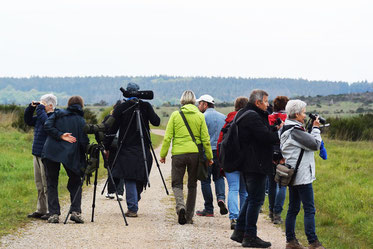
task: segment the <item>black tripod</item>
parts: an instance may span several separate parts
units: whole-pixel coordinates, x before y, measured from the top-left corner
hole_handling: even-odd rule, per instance
[[[128,226],[128,225],[121,203],[118,198],[117,190],[112,174],[111,169],[108,167],[108,171],[110,179],[114,186],[116,197],[126,226]],[[92,211],[91,222],[94,222],[94,213],[96,197],[97,182],[98,172],[98,167],[99,169],[98,165],[95,171],[94,190],[93,194]],[[72,206],[76,199],[78,194],[81,190],[87,175],[85,172],[80,185],[80,186],[74,197],[70,206],[69,211],[65,219],[64,224],[66,224],[69,216],[71,212]],[[103,141],[99,141],[97,145],[99,151],[94,153],[97,153],[97,163],[99,166],[99,155],[100,151],[104,160],[104,164],[108,166],[108,164],[106,157],[104,154],[104,146],[102,142]]]
[[[111,168],[112,170],[115,166],[115,163],[117,159],[121,149],[129,131],[130,125],[132,124],[133,120],[136,116],[137,131],[139,131],[142,148],[144,163],[147,182],[148,187],[150,187],[149,175],[148,168],[148,161],[146,155],[145,145],[144,140],[144,135],[142,127],[143,124],[146,128],[145,123],[142,117],[140,109],[140,104],[138,99],[132,99],[135,101],[134,105],[123,111],[122,114],[123,114],[132,109],[134,109],[124,135],[120,142],[114,159],[112,163]],[[156,155],[153,148],[150,136],[149,131],[145,128],[147,138],[149,142],[150,147],[158,169],[165,189],[167,195],[169,195],[169,193],[164,180]],[[108,180],[107,180],[101,193],[101,195],[103,195],[108,182]]]

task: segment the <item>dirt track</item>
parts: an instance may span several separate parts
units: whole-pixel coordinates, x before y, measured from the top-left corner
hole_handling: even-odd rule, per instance
[[[2,248],[242,248],[241,245],[229,239],[231,233],[229,220],[227,215],[221,216],[215,208],[215,218],[194,217],[194,224],[181,226],[177,222],[177,218],[174,208],[174,201],[172,197],[172,191],[169,180],[166,182],[171,196],[166,195],[158,170],[154,163],[150,178],[151,187],[142,194],[142,199],[139,203],[139,218],[127,218],[129,225],[125,226],[117,201],[107,199],[100,195],[104,182],[100,182],[98,186],[95,214],[95,222],[90,222],[92,199],[92,189],[84,189],[82,205],[84,224],[74,224],[70,221],[65,225],[61,222],[65,217],[68,206],[63,206],[59,224],[49,224],[43,221],[36,220],[26,227],[22,229],[15,235],[6,236],[1,239]],[[261,215],[258,222],[258,236],[272,243],[272,248],[285,248],[285,241],[284,234],[280,228],[276,227],[266,219],[265,215]],[[169,179],[171,166],[171,159],[168,155],[165,165],[161,163],[161,169],[165,179]],[[196,210],[203,208],[203,200],[199,185],[198,188]],[[122,201],[124,211],[126,211],[126,202]],[[153,132],[162,134],[163,131],[154,130]],[[159,157],[159,148],[155,152]]]

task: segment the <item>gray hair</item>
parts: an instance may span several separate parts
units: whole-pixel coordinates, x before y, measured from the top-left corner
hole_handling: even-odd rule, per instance
[[[180,103],[182,106],[188,104],[193,104],[193,106],[196,102],[196,98],[194,92],[190,90],[185,90],[187,91],[184,91],[180,99]]]
[[[285,110],[288,116],[288,118],[292,119],[296,118],[296,114],[300,114],[305,108],[307,104],[301,100],[297,99],[295,100],[289,100],[285,108]]]
[[[254,104],[255,104],[257,100],[262,101],[264,97],[264,96],[268,96],[268,93],[266,91],[258,89],[253,89],[251,93],[249,99],[249,103]]]
[[[54,110],[57,104],[57,97],[55,95],[51,94],[46,94],[42,96],[41,95],[40,101],[42,101],[46,103],[48,105],[50,105],[50,103],[53,107]]]

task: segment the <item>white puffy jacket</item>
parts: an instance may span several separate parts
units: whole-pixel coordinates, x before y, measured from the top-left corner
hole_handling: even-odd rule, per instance
[[[315,174],[315,166],[314,151],[319,150],[321,143],[322,139],[318,128],[313,128],[311,133],[307,133],[302,127],[302,123],[288,118],[285,122],[284,127],[288,125],[295,127],[285,130],[281,136],[280,142],[280,146],[282,154],[285,159],[285,163],[293,168],[295,168],[298,159],[302,148],[304,149],[304,153],[294,180],[292,185],[302,185],[312,183],[316,179]]]

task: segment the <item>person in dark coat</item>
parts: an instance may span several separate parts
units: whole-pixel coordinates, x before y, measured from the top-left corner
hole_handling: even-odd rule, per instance
[[[115,189],[117,190],[118,198],[121,202],[123,199],[124,187],[124,183],[123,179],[122,179],[114,177],[113,176],[114,184],[112,182],[110,178],[109,171],[108,174],[108,180],[107,178],[108,184],[107,191],[108,191],[105,197],[109,199],[114,199],[115,197]],[[113,161],[114,161],[118,146],[118,132],[114,134],[113,134],[106,133],[105,135],[109,136],[113,136],[114,138],[108,149],[109,151],[108,163],[107,167],[112,167]],[[105,124],[110,117],[112,117],[113,112],[116,107],[122,103],[122,101],[118,100],[111,111],[110,114],[105,117],[102,123]]]
[[[249,111],[238,124],[240,145],[242,152],[242,166],[241,170],[243,174],[247,190],[248,195],[240,211],[236,226],[234,232],[231,237],[232,240],[242,243],[242,247],[253,247],[266,248],[271,246],[271,242],[266,242],[260,239],[257,235],[257,228],[256,224],[258,219],[260,209],[263,204],[265,196],[265,189],[266,175],[272,172],[272,161],[273,145],[280,142],[277,130],[281,125],[275,128],[270,127],[268,120],[268,114],[267,110],[268,104],[268,94],[262,90],[253,90],[249,98],[249,102],[246,107],[236,114],[237,118],[247,111]]]
[[[66,110],[58,110],[48,118],[44,125],[44,129],[48,136],[43,151],[42,157],[47,170],[48,196],[48,206],[50,214],[48,221],[50,223],[59,223],[60,207],[58,197],[58,181],[60,166],[61,162],[66,171],[69,178],[67,187],[70,193],[71,202],[77,192],[77,197],[74,203],[71,203],[71,215],[70,219],[78,223],[84,222],[81,216],[81,190],[80,186],[83,173],[82,169],[86,167],[85,155],[86,149],[89,143],[89,139],[83,130],[85,124],[83,108],[84,104],[83,99],[79,96],[72,96],[68,101],[68,106]]]
[[[125,133],[128,127],[127,134],[123,142],[121,150],[119,152],[118,157],[113,167],[113,176],[117,178],[123,178],[124,180],[126,193],[126,199],[128,210],[125,214],[128,217],[137,217],[138,203],[141,193],[147,182],[145,163],[139,130],[137,124],[136,113],[131,123],[130,122],[131,117],[134,113],[135,109],[135,105],[139,105],[141,116],[144,122],[141,125],[144,135],[145,151],[147,162],[148,172],[150,173],[152,162],[152,156],[150,152],[150,142],[146,134],[150,131],[149,122],[155,126],[159,126],[160,122],[160,118],[154,111],[150,103],[131,97],[114,109],[113,116],[115,121],[109,131],[109,134],[115,134],[119,130],[119,135],[118,142],[122,141]],[[139,90],[139,86],[134,83],[129,83],[127,87],[127,91],[131,92]],[[105,148],[109,148],[114,137],[106,137],[104,142]],[[106,156],[109,157],[109,152],[105,150]]]
[[[34,127],[34,138],[32,146],[32,150],[34,171],[34,177],[36,186],[38,193],[37,210],[26,217],[30,218],[39,218],[45,220],[49,218],[47,200],[47,186],[46,173],[45,168],[41,159],[42,152],[44,144],[47,138],[47,135],[44,130],[43,126],[48,117],[52,115],[57,104],[57,98],[52,94],[45,94],[40,98],[40,102],[36,101],[32,101],[29,105],[25,110],[24,115],[24,120],[27,125]],[[36,109],[36,115],[33,115],[35,111]]]

